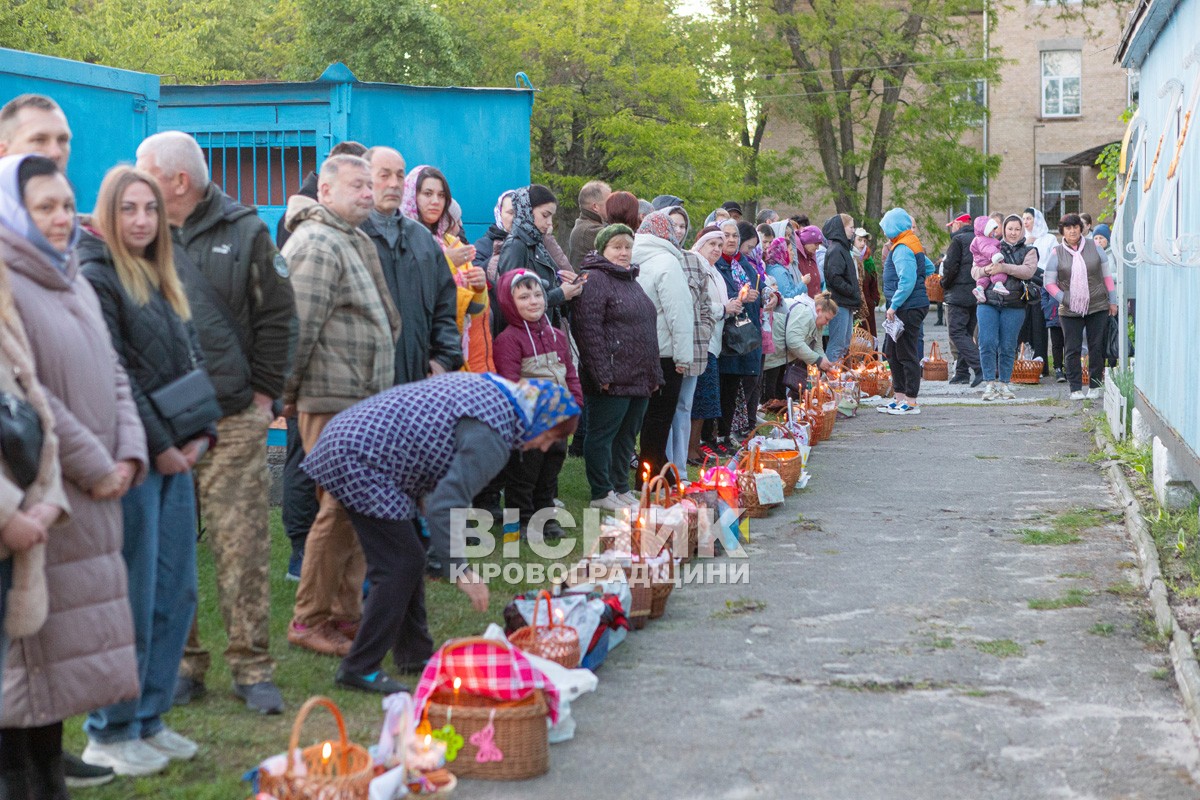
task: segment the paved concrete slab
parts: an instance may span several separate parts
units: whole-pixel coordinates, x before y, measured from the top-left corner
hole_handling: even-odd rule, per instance
[[[1044,524],[1048,516],[1072,507],[1117,509],[1099,467],[1084,460],[1091,447],[1077,404],[929,408],[919,417],[891,417],[866,409],[856,419],[839,421],[833,439],[816,447],[811,461],[812,483],[766,520],[755,520],[748,586],[685,586],[672,596],[667,617],[632,635],[601,669],[599,691],[576,702],[577,737],[552,748],[549,775],[516,785],[467,782],[459,790],[476,798],[725,798],[1187,798],[1200,796],[1200,756],[1168,669],[1164,648],[1144,626],[1148,604],[1124,587],[1137,581],[1134,555],[1117,518],[1083,534],[1081,543],[1058,546],[1026,546],[1014,530]],[[1063,597],[1072,589],[1083,593],[1084,607],[1033,611],[1030,599]],[[766,606],[736,614],[745,600]]]

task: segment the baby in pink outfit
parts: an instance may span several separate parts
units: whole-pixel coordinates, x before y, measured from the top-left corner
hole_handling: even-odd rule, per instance
[[[991,235],[999,228],[999,224],[991,217],[981,216],[975,218],[973,225],[975,235],[970,245],[974,266],[979,267],[986,267],[1003,261],[999,240]],[[1005,285],[1008,278],[1007,273],[1001,272],[989,276],[985,275],[979,279],[973,293],[978,303],[986,302],[985,290],[990,286],[997,294],[1004,295],[1010,294]]]

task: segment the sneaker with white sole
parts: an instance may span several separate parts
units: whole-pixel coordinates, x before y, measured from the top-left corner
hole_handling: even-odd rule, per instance
[[[876,410],[881,413],[891,413],[893,409],[899,408],[899,404],[893,400],[893,401],[876,407]]]
[[[627,491],[619,494],[615,494],[615,497],[626,507],[640,505],[640,498],[631,491]]]
[[[1008,296],[1010,293],[1003,283],[993,283],[991,289],[999,295]]]
[[[85,762],[98,766],[109,767],[118,775],[131,776],[143,776],[155,774],[164,770],[168,766],[169,758],[138,738],[133,740],[105,743],[90,741],[81,756]]]
[[[977,286],[972,292],[973,295],[977,301],[977,303],[981,304],[986,302],[986,296],[985,292],[983,288]]]
[[[1091,387],[1087,393],[1087,399],[1103,399],[1103,390],[1099,387]]]
[[[1088,392],[1082,389],[1074,391],[1070,394],[1070,400],[1083,400],[1088,398]]]
[[[605,497],[593,500],[589,502],[589,507],[609,511],[616,512],[628,508],[628,504],[623,503],[614,492],[610,491]]]
[[[1013,400],[1017,397],[1008,384],[1003,382],[998,384],[997,391],[1001,398],[1007,400]]]
[[[893,415],[917,415],[921,413],[920,407],[914,404],[904,403],[899,405],[894,409],[888,412]]]
[[[145,737],[142,741],[169,759],[182,760],[190,760],[195,756],[198,750],[197,743],[166,727],[150,737]]]
[[[981,399],[986,402],[991,402],[999,399],[1000,395],[995,382],[988,382],[983,392]]]

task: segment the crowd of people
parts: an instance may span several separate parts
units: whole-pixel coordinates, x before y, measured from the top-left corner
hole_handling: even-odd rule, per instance
[[[565,252],[553,235],[559,198],[543,185],[516,186],[498,196],[490,229],[473,244],[464,239],[463,214],[444,172],[431,164],[409,168],[397,148],[342,141],[289,201],[276,233],[212,181],[203,149],[184,132],[155,133],[105,176],[93,213],[80,215],[68,177],[71,125],[52,98],[22,94],[0,111],[0,406],[4,453],[0,538],[1,659],[7,649],[0,714],[0,780],[9,798],[66,798],[66,782],[155,773],[198,747],[164,723],[169,708],[203,698],[211,659],[195,628],[197,509],[212,551],[233,691],[251,711],[274,715],[284,709],[270,650],[267,428],[281,415],[288,421],[282,521],[293,547],[287,575],[297,584],[288,642],[339,659],[336,684],[386,695],[404,688],[382,669],[389,651],[399,673],[417,672],[433,652],[423,595],[426,570],[450,576],[478,610],[487,608],[488,590],[451,545],[450,509],[469,506],[511,515],[521,536],[554,540],[564,532],[552,518],[568,446],[583,459],[593,507],[616,512],[636,504],[636,475],[733,455],[767,410],[804,391],[810,369],[829,371],[848,353],[855,325],[876,335],[876,307],[902,332],[883,338],[897,393],[887,413],[919,414],[923,320],[930,307],[924,279],[934,271],[906,210],[894,208],[882,218],[883,248],[846,213],[816,224],[763,209],[751,223],[732,200],[699,219],[673,194],[646,201],[596,180],[583,185]],[[960,381],[973,369],[993,395],[1005,395],[1020,328],[1049,295],[1073,391],[1081,390],[1079,348],[1085,330],[1093,356],[1092,386],[1103,372],[1094,340],[1113,288],[1099,235],[1086,239],[1076,216],[1063,217],[1060,244],[1033,210],[1021,217],[976,220],[969,242],[958,219],[942,277]],[[82,761],[62,751],[63,720],[87,713]]]
[[[1057,223],[1061,239],[1049,231],[1043,212],[1031,207],[1018,214],[971,217],[965,213],[948,223],[952,238],[943,259],[939,280],[944,292],[945,318],[954,359],[950,383],[984,386],[983,401],[1015,398],[1010,384],[1020,346],[1028,346],[1027,360],[1040,361],[1044,377],[1053,373],[1057,382],[1069,384],[1071,400],[1101,397],[1105,366],[1113,364],[1110,341],[1116,342],[1117,301],[1109,225],[1092,225],[1091,215],[1067,213]],[[1083,359],[1085,348],[1088,361],[1087,386],[1084,381]]]

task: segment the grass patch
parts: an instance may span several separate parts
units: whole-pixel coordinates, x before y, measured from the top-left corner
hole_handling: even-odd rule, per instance
[[[837,679],[829,682],[829,686],[858,692],[881,693],[901,693],[911,691],[928,691],[946,688],[947,684],[925,680],[916,681],[908,680],[881,681],[871,680],[855,680]]]
[[[799,514],[795,521],[796,527],[800,530],[819,532],[823,531],[822,525],[820,521],[806,518],[803,514]]]
[[[1104,637],[1108,637],[1113,635],[1115,631],[1115,625],[1111,623],[1096,623],[1087,631],[1091,634]]]
[[[731,600],[727,600],[725,604],[726,608],[713,613],[712,617],[716,619],[726,619],[746,614],[758,612],[764,610],[767,606],[767,602],[744,597]]]
[[[1087,606],[1091,592],[1084,590],[1072,588],[1067,590],[1065,594],[1057,598],[1044,598],[1032,599],[1028,601],[1028,608],[1035,610],[1054,610]]]
[[[976,454],[975,457],[980,460],[999,460],[1001,457],[998,455],[994,455]]]
[[[1144,641],[1149,644],[1165,648],[1169,643],[1171,638],[1170,632],[1160,629],[1152,613],[1147,612],[1141,616],[1135,629],[1138,636]]]
[[[1065,573],[1060,573],[1057,577],[1061,579],[1090,579],[1093,574],[1086,572],[1067,572]]]
[[[955,645],[954,639],[950,637],[935,637],[930,640],[931,646],[937,649],[952,649]]]
[[[1009,639],[1001,639],[976,642],[974,643],[977,650],[983,653],[995,656],[999,658],[1022,657],[1025,655],[1025,650],[1020,644]]]
[[[295,714],[308,697],[318,694],[331,697],[343,711],[350,740],[367,744],[377,740],[382,719],[379,697],[335,687],[332,680],[339,661],[287,646],[286,629],[292,615],[296,584],[283,580],[291,548],[282,528],[279,509],[270,510],[272,546],[269,577],[271,596],[271,651],[277,662],[275,678],[287,705],[283,715],[268,717],[250,713],[230,692],[231,678],[222,653],[228,643],[217,606],[214,562],[205,539],[197,549],[199,584],[199,626],[201,639],[213,657],[207,677],[208,697],[168,712],[164,721],[172,728],[200,743],[200,753],[190,762],[175,762],[161,775],[136,779],[119,777],[109,785],[75,792],[77,797],[98,800],[236,800],[250,796],[249,786],[240,777],[265,757],[285,751]],[[536,587],[494,583],[488,612],[473,612],[465,595],[443,580],[430,580],[425,587],[430,633],[438,646],[447,639],[480,633],[489,622],[501,620],[503,608],[517,592]],[[580,525],[590,496],[581,458],[568,458],[560,476],[559,496]],[[81,716],[65,721],[65,748],[78,755],[86,743]],[[316,715],[309,722],[302,741],[305,745],[336,732],[327,716]],[[415,688],[418,675],[391,674]],[[521,558],[527,561],[544,561],[523,548]],[[394,669],[389,657],[384,669]],[[580,545],[567,558],[578,556]]]
[[[1166,668],[1156,668],[1151,674],[1152,678],[1156,680],[1165,681],[1169,679],[1171,675],[1171,671]]]
[[[1106,592],[1127,599],[1139,597],[1143,594],[1141,588],[1127,581],[1124,581],[1110,586],[1105,589]]]
[[[975,698],[984,698],[989,696],[993,693],[986,690],[978,689],[972,689],[961,692],[963,696]]]
[[[1026,528],[1016,532],[1020,537],[1023,544],[1030,545],[1065,545],[1081,542],[1081,537],[1069,531],[1049,530]]]
[[[1051,520],[1049,528],[1023,528],[1016,531],[1023,544],[1038,546],[1042,545],[1057,546],[1077,543],[1082,540],[1081,533],[1086,530],[1102,526],[1119,518],[1119,514],[1104,509],[1088,508],[1076,508],[1059,513]]]

